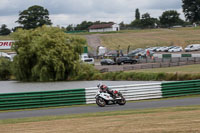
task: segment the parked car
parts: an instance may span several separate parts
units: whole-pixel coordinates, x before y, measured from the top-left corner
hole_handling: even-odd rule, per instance
[[[174,47],[168,50],[170,52],[179,52],[183,51],[182,47],[178,46]]]
[[[127,56],[129,57],[133,57],[136,56],[137,53],[141,51],[143,51],[143,49],[139,48],[134,50],[130,52],[129,52]]]
[[[147,57],[147,50],[149,51],[149,56],[151,56],[155,53],[153,51],[146,49],[146,50],[141,51],[137,53],[136,52],[136,56],[141,57]]]
[[[111,59],[102,59],[100,62],[101,65],[112,65],[117,64]]]
[[[167,52],[171,49],[177,46],[170,46],[166,48],[165,51],[166,52]]]
[[[156,49],[159,47],[149,47],[151,48],[147,48],[146,50],[150,50],[151,51],[156,52]]]
[[[189,45],[184,49],[186,51],[184,52],[195,51],[200,50],[200,44],[193,44]]]
[[[166,46],[162,46],[164,47],[160,47],[155,50],[158,52],[167,52],[168,51],[170,47]]]
[[[146,56],[146,51],[144,50],[142,51],[141,51],[135,54],[135,55],[139,57],[139,56],[144,57]]]
[[[163,47],[158,47],[154,50],[157,52],[160,52],[162,48]]]
[[[130,63],[131,64],[136,64],[138,61],[135,59],[133,59],[129,57],[118,57],[116,61],[116,62],[118,65]]]

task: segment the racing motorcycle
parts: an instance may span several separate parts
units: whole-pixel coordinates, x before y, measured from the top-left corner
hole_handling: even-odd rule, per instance
[[[126,103],[126,101],[121,92],[120,92],[116,90],[114,90],[112,91],[113,95],[112,97],[111,94],[107,93],[108,92],[103,91],[100,89],[99,89],[96,94],[95,98],[96,100],[96,104],[101,107],[104,107],[106,105],[117,104],[121,105],[125,105]]]

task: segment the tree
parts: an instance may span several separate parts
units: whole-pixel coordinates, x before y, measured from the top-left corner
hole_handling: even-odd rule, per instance
[[[170,28],[171,26],[179,24],[182,22],[184,22],[180,19],[179,15],[181,15],[175,10],[171,10],[163,12],[162,16],[158,17],[160,18],[160,22],[162,25]]]
[[[152,18],[149,13],[146,13],[142,15],[141,24],[142,28],[154,28],[155,27],[155,23],[159,23],[156,21],[159,21],[155,18]]]
[[[83,21],[83,23],[82,21],[80,25],[79,23],[76,27],[73,28],[77,31],[78,30],[88,30],[88,28],[94,24],[104,24],[115,23],[113,22],[103,22],[99,21],[93,22],[90,21],[86,22],[88,21]],[[69,26],[69,28],[70,28],[70,27]]]
[[[21,26],[17,26],[13,28],[12,29],[13,33],[14,32],[21,28],[22,29],[24,28]]]
[[[69,31],[73,31],[73,25],[71,24],[67,26],[66,30]]]
[[[57,27],[50,27],[44,26],[35,29],[29,30],[18,29],[17,32],[13,33],[13,37],[15,41],[13,48],[17,54],[14,58],[13,64],[14,68],[14,74],[18,80],[23,81],[52,81],[65,80],[77,75],[79,71],[80,67],[79,55],[83,52],[83,45],[86,45],[86,40],[75,36],[70,36]]]
[[[183,6],[183,11],[187,20],[189,20],[191,22],[199,22],[200,20],[200,0],[182,0],[183,3],[182,8]]]
[[[120,28],[121,29],[127,28],[126,27],[126,23],[125,25],[123,21],[119,24]]]
[[[0,35],[9,35],[11,32],[11,30],[7,28],[7,25],[3,24],[0,29]]]
[[[49,18],[49,14],[48,10],[43,8],[43,7],[36,5],[29,7],[28,9],[23,11],[19,13],[19,18],[16,22],[22,25],[24,29],[32,29],[43,26],[44,25],[50,25],[52,24],[50,19]]]
[[[140,13],[138,7],[135,11],[135,18],[136,20],[140,20]]]
[[[88,29],[92,24],[93,26],[93,23],[89,21],[90,22],[84,21],[82,23],[77,25],[76,30],[88,30]]]
[[[130,26],[136,28],[141,28],[141,20],[135,20],[131,22]]]
[[[9,79],[9,78],[11,74],[11,67],[10,69],[11,65],[11,61],[9,59],[2,57],[0,57],[0,80],[5,80]]]

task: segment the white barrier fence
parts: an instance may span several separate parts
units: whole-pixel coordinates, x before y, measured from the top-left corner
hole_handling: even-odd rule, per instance
[[[112,86],[108,86],[109,88],[113,90],[117,90],[121,92],[126,99],[127,101],[134,100],[155,99],[153,98],[162,98],[161,85],[161,83],[151,83],[149,84],[138,84],[130,85]],[[93,87],[89,88],[85,88],[86,98],[86,103],[88,104],[95,103],[95,95],[98,90],[98,88],[96,87]]]

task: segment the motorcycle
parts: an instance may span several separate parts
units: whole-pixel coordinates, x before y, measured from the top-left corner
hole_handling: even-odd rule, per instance
[[[122,93],[116,90],[114,90],[112,91],[113,95],[114,96],[110,96],[112,95],[104,91],[101,91],[100,88],[97,92],[96,97],[95,95],[96,103],[97,105],[101,107],[105,107],[103,106],[108,105],[115,104],[124,105],[126,104],[126,100],[123,96]]]

